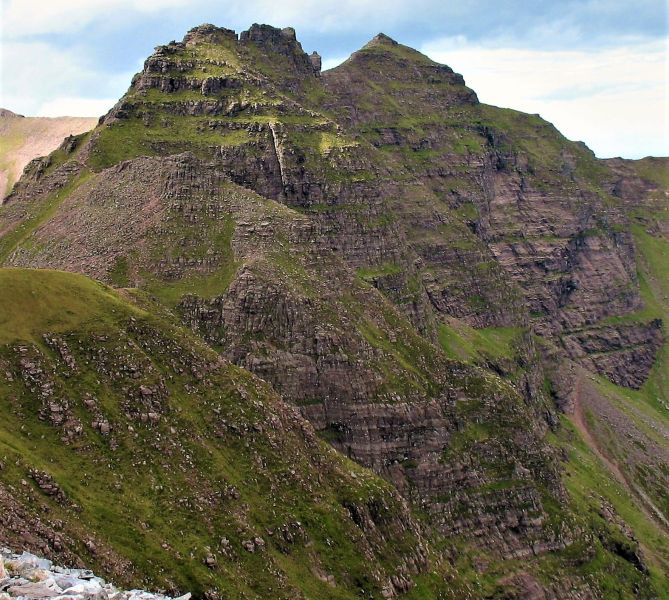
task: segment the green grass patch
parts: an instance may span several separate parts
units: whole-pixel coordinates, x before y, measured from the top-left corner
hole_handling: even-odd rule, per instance
[[[234,221],[230,218],[226,218],[222,228],[212,235],[210,228],[206,228],[200,223],[196,230],[184,229],[181,241],[188,240],[190,235],[195,242],[190,251],[182,251],[182,255],[188,258],[202,258],[205,252],[214,248],[219,254],[219,266],[211,272],[205,273],[189,273],[180,279],[173,281],[160,280],[150,274],[145,274],[146,282],[143,287],[147,291],[155,296],[168,306],[176,307],[185,295],[193,295],[206,300],[225,294],[240,264],[235,259],[232,247],[232,236],[234,232]],[[203,240],[198,237],[204,234],[204,230],[208,233],[207,239]],[[163,248],[159,253],[160,257],[166,253]],[[174,254],[175,248],[168,251]]]
[[[656,184],[661,188],[665,190],[669,189],[669,159],[665,158],[647,157],[642,159],[629,162],[630,166],[635,170],[640,177]]]
[[[396,275],[402,272],[402,268],[400,266],[393,263],[386,263],[378,266],[362,267],[357,269],[356,274],[359,278],[369,283],[374,281],[374,280],[388,276]]]
[[[453,318],[448,318],[448,322],[439,324],[438,337],[440,345],[449,358],[469,362],[491,359],[512,359],[515,354],[515,342],[522,333],[523,329],[518,327],[492,327],[477,329],[470,326],[463,321]]]
[[[217,120],[210,118],[155,113],[152,117],[149,125],[145,125],[139,118],[131,117],[101,127],[98,131],[89,159],[90,166],[97,171],[123,161],[145,155],[157,155],[174,154],[191,150],[197,155],[210,156],[213,147],[242,145],[252,140],[247,129],[241,128],[232,129],[223,120],[220,128],[210,126]]]
[[[19,340],[38,340],[43,332],[51,332],[55,333],[68,331],[87,325],[97,325],[114,322],[131,313],[142,314],[139,309],[131,309],[108,288],[102,284],[77,274],[63,272],[12,268],[0,270],[0,345]]]

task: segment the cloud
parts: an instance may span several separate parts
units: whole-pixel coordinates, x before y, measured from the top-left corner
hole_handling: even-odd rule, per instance
[[[322,62],[322,69],[323,71],[331,69],[339,65],[345,61],[350,57],[347,56],[338,56],[334,57],[324,58]]]
[[[134,71],[112,74],[100,72],[99,66],[89,61],[85,52],[81,48],[60,49],[46,42],[2,42],[2,72],[0,80],[0,106],[25,115],[55,116],[54,111],[75,116],[100,115],[100,108],[105,106],[110,98],[118,99],[120,90],[126,89]],[[68,108],[65,102],[68,97],[73,104]],[[81,109],[86,109],[86,113],[76,112]]]
[[[491,48],[468,42],[465,38],[446,38],[426,44],[421,50],[435,60],[447,64],[465,76],[468,85],[476,91],[483,102],[538,114],[556,125],[567,137],[584,141],[601,157],[619,155],[639,157],[651,154],[669,156],[669,117],[667,110],[669,99],[666,50],[669,40],[644,42],[612,48],[564,51],[548,51],[503,47]]]
[[[76,32],[96,21],[100,21],[115,15],[133,13],[148,14],[188,4],[188,0],[26,0],[4,0],[2,10],[3,34],[4,39],[15,39],[29,36],[46,34]]]
[[[562,43],[569,38],[591,39],[623,35],[663,35],[666,27],[667,6],[664,0],[576,0],[533,0],[530,8],[525,0],[470,0],[466,3],[453,0],[346,0],[252,0],[241,2],[230,0],[2,0],[4,37],[15,39],[26,36],[80,31],[94,23],[111,19],[130,20],[148,15],[157,16],[169,13],[190,26],[197,24],[191,19],[202,18],[225,26],[244,27],[254,21],[299,27],[312,32],[365,32],[370,26],[377,30],[390,27],[392,33],[409,32],[410,41],[440,33],[451,35],[463,33],[472,38],[500,37],[506,33],[517,39],[525,38],[547,44]],[[559,35],[544,35],[552,31]]]
[[[82,117],[98,117],[107,113],[119,99],[115,98],[103,98],[57,97],[42,104],[34,116],[43,117],[73,116]]]
[[[373,19],[380,23],[397,22],[413,11],[401,0],[385,0],[383,7],[375,0],[295,0],[280,2],[273,0],[254,0],[244,3],[225,1],[195,0],[5,0],[3,6],[4,38],[15,39],[28,36],[77,32],[94,23],[121,15],[127,19],[181,9],[181,20],[187,20],[189,13],[216,15],[218,24],[228,26],[235,24],[246,27],[255,21],[267,22],[277,25],[303,26],[315,31],[333,31],[347,29]],[[429,5],[430,1],[418,0],[419,3]],[[199,23],[193,22],[188,27]]]

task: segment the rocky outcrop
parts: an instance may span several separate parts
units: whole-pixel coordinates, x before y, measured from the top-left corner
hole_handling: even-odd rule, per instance
[[[169,600],[171,596],[139,590],[126,591],[120,590],[100,577],[96,577],[91,571],[79,568],[66,568],[55,565],[51,561],[26,552],[15,554],[3,548],[0,552],[0,597],[5,599],[38,600],[46,598],[65,598],[75,600],[106,600],[110,599],[127,600]],[[190,600],[191,593],[180,596],[177,600]]]
[[[322,59],[320,55],[315,51],[309,55],[309,56],[312,66],[315,72],[318,73],[321,71],[322,65]]]
[[[642,386],[655,362],[655,355],[664,342],[661,319],[645,324],[630,324],[586,329],[563,336],[562,341],[568,356],[592,371],[603,374],[618,385],[636,389]]]
[[[666,173],[669,168],[669,158],[647,157],[636,161],[626,160],[618,158],[608,159],[606,163],[610,170],[606,185],[612,195],[621,200],[630,214],[633,214],[636,220],[650,231],[660,234],[665,240],[669,239],[669,226],[667,220],[663,218],[669,193],[666,181]]]
[[[551,475],[547,456],[534,432],[506,436],[490,435],[495,423],[514,420],[513,407],[504,396],[486,396],[487,410],[478,410],[475,425],[466,416],[467,409],[481,401],[478,397],[469,397],[460,390],[452,390],[447,396],[426,403],[362,404],[347,406],[334,401],[304,407],[303,412],[331,443],[344,454],[384,475],[404,494],[429,514],[440,531],[449,536],[458,535],[476,539],[481,545],[508,558],[532,555],[572,544],[568,537],[553,539],[543,527],[546,516],[541,495],[533,483],[546,477],[544,484],[554,489],[559,486],[557,477]],[[491,464],[496,462],[501,472]]]

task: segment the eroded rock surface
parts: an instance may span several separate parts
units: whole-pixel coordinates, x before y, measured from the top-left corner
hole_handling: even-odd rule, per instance
[[[4,600],[14,599],[21,600],[40,600],[50,598],[61,600],[170,600],[171,596],[139,590],[124,591],[117,588],[86,569],[70,568],[54,565],[52,561],[39,557],[27,552],[16,554],[7,549],[0,549],[0,597]],[[192,594],[188,593],[179,597],[177,600],[189,600]]]

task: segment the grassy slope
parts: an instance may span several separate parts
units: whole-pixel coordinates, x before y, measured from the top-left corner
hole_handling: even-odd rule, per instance
[[[143,312],[124,302],[109,289],[101,284],[86,278],[63,272],[47,271],[36,273],[32,270],[18,269],[1,269],[0,274],[0,344],[7,344],[19,341],[29,341],[38,342],[44,332],[59,333],[93,326],[101,327],[105,324],[113,324],[116,314],[137,313]]]
[[[9,486],[25,506],[48,511],[44,519],[60,519],[64,524],[59,533],[87,563],[125,585],[145,585],[202,593],[211,587],[237,598],[348,598],[381,593],[371,573],[379,568],[391,574],[418,540],[403,524],[407,514],[388,485],[301,430],[301,426],[270,390],[247,373],[224,363],[191,335],[164,322],[119,297],[116,293],[79,275],[56,272],[0,269],[0,314],[9,315],[0,325],[0,366],[12,376],[0,380],[0,452],[5,466],[0,472],[0,485]],[[60,440],[64,430],[38,417],[44,410],[19,359],[32,361],[42,371],[35,377],[50,380],[55,392],[47,402],[65,404],[70,419],[79,420],[84,431],[64,444]],[[165,385],[159,404],[160,420],[152,425],[141,418],[143,398],[136,392],[139,384],[158,389]],[[50,474],[68,499],[61,504],[41,492],[27,474],[32,467]],[[421,576],[409,597],[435,597],[442,567],[434,563],[434,575]],[[71,370],[40,337],[44,331],[66,343],[77,366]],[[350,516],[353,506],[362,513],[374,506],[374,525],[356,525]],[[266,549],[250,553],[241,548],[242,541],[257,536],[267,541]],[[111,425],[111,433],[105,436],[91,423],[103,420]],[[205,567],[204,558],[211,553],[218,559],[215,568]],[[333,575],[336,586],[326,583],[317,573]],[[83,543],[93,539],[98,550],[91,552]],[[295,541],[287,542],[281,531],[291,531]],[[83,404],[84,398],[94,399],[94,409]]]
[[[662,318],[665,324],[669,323],[669,241],[650,233],[640,225],[633,225],[633,232],[639,256],[638,268],[644,284],[642,290],[646,307],[655,316]],[[638,394],[630,392],[630,396],[646,402],[660,413],[669,423],[669,342],[665,342],[659,353],[658,358],[648,379]]]
[[[559,434],[551,434],[551,442],[564,449],[567,455],[565,482],[580,521],[601,539],[581,540],[580,544],[591,543],[594,549],[593,559],[588,563],[578,566],[579,571],[592,577],[598,577],[605,598],[631,598],[620,586],[620,575],[627,577],[634,576],[634,570],[623,571],[617,558],[613,559],[603,549],[611,549],[611,540],[617,540],[621,547],[629,546],[629,540],[620,535],[620,528],[603,518],[602,507],[604,503],[610,504],[620,518],[632,528],[636,537],[642,545],[642,550],[658,597],[667,597],[669,593],[669,581],[666,576],[669,571],[669,537],[639,509],[638,499],[622,486],[605,465],[595,454],[567,418],[563,418]]]
[[[439,343],[449,357],[456,360],[480,362],[490,359],[512,359],[514,354],[514,342],[524,330],[518,327],[491,327],[476,329],[455,318],[448,318],[446,323],[439,324]]]
[[[32,233],[42,224],[54,215],[63,200],[75,189],[88,178],[88,174],[85,173],[72,180],[62,188],[54,191],[47,195],[43,202],[36,204],[28,214],[25,219],[19,222],[15,223],[15,227],[0,238],[0,262],[3,263],[18,246],[27,240]]]

